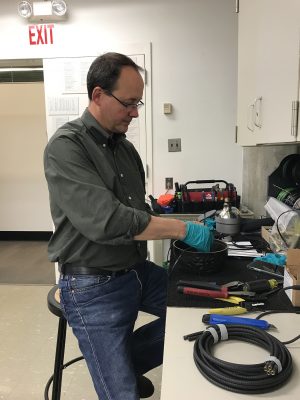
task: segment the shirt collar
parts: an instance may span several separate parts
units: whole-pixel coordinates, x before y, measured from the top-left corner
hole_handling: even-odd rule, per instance
[[[125,139],[126,137],[125,133],[122,134],[118,133],[108,134],[105,130],[98,122],[90,112],[87,108],[84,112],[81,117],[81,119],[88,132],[93,138],[96,142],[96,143],[102,145],[100,146],[106,145],[112,148],[114,148],[118,142]]]

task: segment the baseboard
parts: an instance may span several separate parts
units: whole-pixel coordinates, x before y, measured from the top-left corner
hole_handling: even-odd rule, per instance
[[[53,232],[49,231],[0,231],[0,240],[7,241],[48,241],[50,238]]]

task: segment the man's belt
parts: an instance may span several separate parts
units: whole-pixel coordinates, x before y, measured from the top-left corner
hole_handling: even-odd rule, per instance
[[[114,276],[118,276],[123,275],[130,271],[133,268],[128,268],[120,270],[114,271],[103,269],[104,268],[94,267],[74,266],[66,264],[61,264],[63,265],[59,265],[59,271],[64,275],[95,275]]]

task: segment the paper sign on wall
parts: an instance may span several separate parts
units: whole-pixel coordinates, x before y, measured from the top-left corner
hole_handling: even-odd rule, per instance
[[[49,107],[48,111],[50,116],[61,115],[78,115],[79,113],[79,98],[74,96],[61,96],[57,97],[51,97],[47,100],[49,100]]]

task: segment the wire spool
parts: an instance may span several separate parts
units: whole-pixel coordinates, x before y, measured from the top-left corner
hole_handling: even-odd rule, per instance
[[[299,210],[300,210],[300,196],[295,202],[293,206],[294,209]]]
[[[279,167],[281,168],[282,176],[283,180],[288,180],[292,185],[296,185],[299,184],[300,180],[300,154],[290,154],[282,160]]]
[[[237,393],[248,394],[257,394],[268,393],[282,387],[288,380],[292,373],[293,368],[291,355],[285,345],[273,336],[263,330],[249,326],[237,325],[226,325],[228,338],[222,338],[221,325],[214,325],[200,335],[196,340],[194,346],[194,361],[200,373],[212,383],[226,390]],[[237,340],[251,343],[265,349],[270,352],[270,357],[264,363],[256,364],[236,364],[219,359],[213,356],[213,347],[220,340]],[[209,329],[213,329],[217,332],[213,335]],[[215,339],[216,335],[219,338]]]
[[[188,246],[184,243],[178,240],[173,242],[173,249],[176,260],[180,261],[181,269],[191,273],[195,273],[200,275],[204,275],[212,273],[218,271],[222,266],[228,254],[227,244],[219,240],[215,239],[212,247],[210,252],[205,253],[203,252],[199,252],[195,249]]]
[[[285,189],[284,189],[278,194],[277,199],[290,207],[295,209],[299,209],[300,207],[300,188],[287,188]]]
[[[298,189],[295,189],[285,198],[284,203],[292,208],[296,209],[295,204],[296,206],[299,202],[300,196],[300,189],[296,188]]]
[[[281,190],[277,196],[277,199],[282,202],[284,202],[284,201],[290,194],[290,193],[294,188],[290,187],[292,188],[286,188]]]

